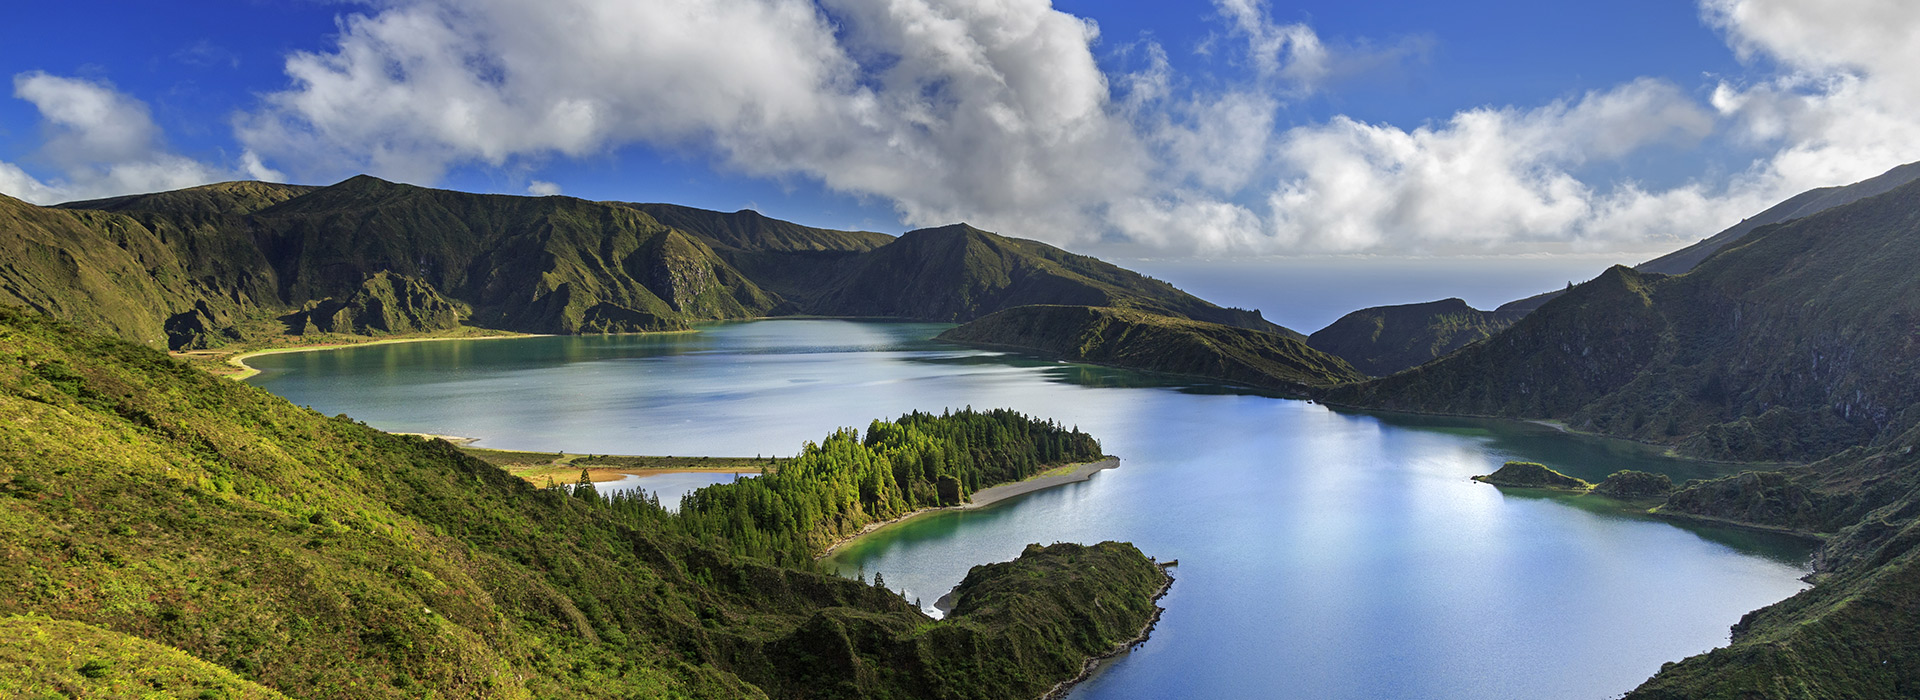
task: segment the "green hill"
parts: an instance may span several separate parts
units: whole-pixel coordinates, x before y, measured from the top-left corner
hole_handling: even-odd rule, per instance
[[[1033,305],[1000,311],[941,333],[937,340],[962,344],[1021,351],[1069,360],[1213,379],[1238,384],[1292,392],[1365,378],[1343,360],[1313,349],[1288,336],[1125,309],[1073,306]]]
[[[1471,479],[1498,486],[1583,491],[1593,488],[1591,484],[1580,479],[1568,476],[1538,463],[1515,461],[1508,461],[1492,474],[1475,476]]]
[[[1557,297],[1497,335],[1426,366],[1369,383],[1330,391],[1330,401],[1390,409],[1560,420],[1575,429],[1671,445],[1690,455],[1731,460],[1787,461],[1813,459],[1902,432],[1920,420],[1910,409],[1920,395],[1920,347],[1912,342],[1911,319],[1920,318],[1920,280],[1911,271],[1920,247],[1920,183],[1911,185],[1781,225],[1761,228],[1680,276],[1645,274],[1620,266]]]
[[[76,667],[90,682],[132,677],[260,696],[237,679],[301,698],[550,697],[1031,698],[1077,673],[1083,661],[1131,638],[1150,617],[1164,576],[1129,544],[1039,548],[956,591],[967,610],[935,623],[896,594],[855,581],[767,564],[694,543],[661,520],[633,519],[599,499],[540,489],[440,442],[386,434],[342,417],[326,418],[259,390],[207,375],[157,351],[102,337],[21,310],[0,307],[0,591],[0,616],[25,636],[0,636],[0,657],[29,661],[0,672],[0,686],[105,691],[106,685],[78,685],[55,666],[81,655],[113,655],[113,664],[156,657],[155,676],[130,666]],[[231,676],[191,663],[187,656],[225,668]]]
[[[818,295],[801,303],[805,312],[826,315],[893,317],[964,322],[1003,309],[1036,304],[1117,307],[1299,337],[1294,332],[1262,320],[1258,312],[1218,307],[1167,284],[1087,256],[1073,254],[1039,242],[1005,237],[961,224],[914,231],[842,264],[840,275]]]
[[[1307,344],[1315,349],[1346,359],[1358,370],[1372,376],[1390,375],[1446,355],[1470,343],[1487,337],[1507,327],[1526,312],[1506,313],[1474,309],[1461,299],[1452,298],[1434,302],[1369,308],[1349,313],[1308,337]]]

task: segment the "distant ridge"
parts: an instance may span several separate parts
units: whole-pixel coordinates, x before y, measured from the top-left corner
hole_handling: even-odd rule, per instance
[[[0,203],[0,250],[13,253],[0,269],[0,303],[27,306],[150,344],[186,350],[281,334],[417,332],[464,324],[511,331],[561,334],[677,330],[697,321],[788,315],[865,316],[960,322],[1025,303],[1107,305],[1292,335],[1254,312],[1215,306],[1157,280],[1054,247],[957,225],[902,235],[812,228],[745,211],[730,214],[668,204],[591,202],[574,198],[474,194],[397,184],[362,174],[325,188],[242,181],[39,208],[10,198]],[[388,314],[402,300],[413,308]]]
[[[1309,347],[1295,337],[1134,310],[1084,306],[1030,305],[999,311],[942,333],[937,339],[960,344],[1032,353],[1065,360],[1203,378],[1301,395],[1311,389],[1365,378],[1343,360]]]
[[[1350,313],[1308,337],[1309,346],[1345,359],[1357,369],[1371,376],[1386,376],[1444,356],[1468,344],[1485,338],[1509,326],[1526,312],[1490,311],[1475,310],[1462,299],[1451,298],[1433,302],[1368,308]]]
[[[1462,329],[1456,330],[1467,316],[1455,307],[1444,306],[1445,301],[1361,309],[1313,334],[1310,344],[1349,360],[1357,368],[1374,376],[1385,376],[1436,359],[1469,342],[1491,334],[1569,291],[1561,288],[1503,304]],[[1896,167],[1881,175],[1851,185],[1819,188],[1801,193],[1712,236],[1681,249],[1635,266],[1636,271],[1674,275],[1687,273],[1712,254],[1736,242],[1761,227],[1807,217],[1826,210],[1885,193],[1920,178],[1920,162]],[[1390,328],[1382,323],[1388,315],[1395,319]],[[1418,318],[1420,310],[1430,315]]]

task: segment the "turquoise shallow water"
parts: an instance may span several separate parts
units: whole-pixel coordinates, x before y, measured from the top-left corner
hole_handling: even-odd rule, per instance
[[[938,325],[796,320],[714,325],[696,334],[434,342],[259,357],[254,383],[327,413],[343,412],[383,429],[474,436],[486,447],[595,453],[736,456],[787,454],[833,430],[916,409],[1008,407],[1074,424],[1095,434],[1123,465],[1084,481],[975,511],[938,513],[883,530],[835,553],[828,563],[849,575],[878,572],[928,607],[976,564],[1013,558],[1029,542],[1124,540],[1180,565],[1154,638],[1074,691],[1075,698],[1599,698],[1628,690],[1667,662],[1722,644],[1739,615],[1799,591],[1809,549],[1805,543],[1743,531],[1682,526],[1614,510],[1599,499],[1507,491],[1467,480],[1513,458],[1532,459],[1592,480],[1629,466],[1688,478],[1714,474],[1723,467],[1668,459],[1637,445],[1563,435],[1549,428],[1501,422],[1342,413],[1317,405],[1116,370],[1048,362],[931,343]]]

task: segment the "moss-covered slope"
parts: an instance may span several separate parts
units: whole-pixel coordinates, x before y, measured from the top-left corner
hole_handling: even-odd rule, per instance
[[[1034,305],[997,312],[941,333],[939,341],[1016,350],[1066,359],[1135,369],[1208,378],[1238,384],[1293,392],[1364,378],[1343,360],[1312,349],[1295,339],[1276,334],[1131,310],[1099,307]]]
[[[1315,349],[1346,359],[1358,370],[1372,376],[1387,376],[1446,355],[1470,343],[1487,337],[1509,326],[1525,312],[1507,313],[1474,309],[1461,299],[1452,298],[1434,302],[1369,308],[1349,313],[1308,337],[1307,344]]]
[[[212,377],[149,349],[90,334],[20,310],[0,307],[0,615],[38,614],[172,647],[278,692],[305,698],[460,697],[1031,697],[1030,689],[1061,680],[1054,667],[1113,641],[1105,630],[1145,622],[1111,612],[1148,610],[1155,586],[1140,574],[1152,566],[1129,547],[1080,558],[1075,567],[1104,592],[1085,600],[1035,587],[1071,626],[1039,638],[1000,619],[959,615],[935,624],[894,594],[852,581],[735,558],[662,529],[623,525],[591,501],[537,489],[446,444],[381,433],[342,417],[327,418],[250,387]],[[955,671],[976,666],[993,669],[991,678]],[[1046,567],[1044,558],[1012,565]]]
[[[234,700],[283,700],[286,696],[239,677],[230,671],[167,646],[79,622],[52,619],[41,615],[23,615],[0,618],[0,697],[29,699],[78,698],[222,698]]]

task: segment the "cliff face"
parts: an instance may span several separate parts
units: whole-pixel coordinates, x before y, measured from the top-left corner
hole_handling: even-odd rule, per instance
[[[1122,309],[1091,307],[1036,305],[996,312],[943,333],[937,339],[955,343],[1014,349],[1065,359],[1151,371],[1209,378],[1239,384],[1293,392],[1362,378],[1344,361],[1308,347],[1294,339],[1276,334]]]
[[[312,333],[348,333],[369,335],[444,330],[457,327],[466,313],[462,305],[446,299],[424,281],[383,271],[370,277],[346,299],[329,298],[309,303],[302,310],[283,317],[289,333],[297,335]]]

